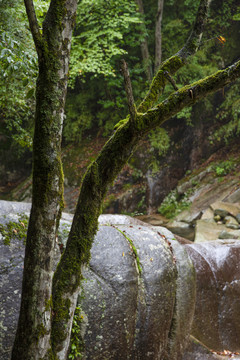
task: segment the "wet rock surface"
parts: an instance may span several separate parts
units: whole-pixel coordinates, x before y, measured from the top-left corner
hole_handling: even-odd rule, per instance
[[[219,240],[198,244],[184,245],[191,258],[195,267],[197,276],[197,282],[196,305],[192,333],[195,337],[211,349],[222,351],[226,349],[233,351],[240,351],[240,324],[239,320],[240,316],[240,267],[239,263],[240,253],[240,242],[235,240]]]
[[[84,320],[82,330],[82,334],[85,344],[85,359],[97,359],[101,358],[110,359],[163,359],[166,353],[170,355],[172,360],[180,358],[188,338],[194,313],[195,295],[195,274],[191,261],[183,247],[179,245],[170,232],[163,228],[152,228],[128,217],[116,218],[117,224],[113,225],[113,217],[106,217],[99,220],[108,225],[101,225],[95,239],[92,250],[92,258],[88,269],[83,273],[86,279],[83,283],[83,289],[79,300]],[[2,238],[0,247],[3,267],[1,269],[1,301],[3,305],[1,313],[1,359],[6,360],[10,359],[10,353],[15,333],[20,302],[21,283],[23,266],[24,246],[22,242],[12,238],[9,245],[4,245]],[[65,220],[60,224],[64,227],[69,226],[68,216],[64,215]],[[59,250],[56,250],[57,256],[60,257]],[[62,239],[64,244],[64,233]]]
[[[236,239],[240,240],[240,224],[238,219],[240,212],[240,203],[233,203],[218,201],[212,204],[207,208],[203,214],[201,219],[196,221],[195,242],[201,242],[219,239]]]
[[[209,348],[220,351],[226,349],[239,352],[240,336],[239,320],[240,316],[240,269],[239,265],[240,249],[240,240],[224,240],[180,245],[170,231],[160,226],[151,226],[128,216],[103,215],[99,218],[100,228],[93,245],[90,266],[84,273],[86,280],[83,284],[83,290],[79,298],[82,309],[83,318],[82,335],[86,345],[85,359],[99,359],[99,353],[104,355],[100,358],[123,359],[131,358],[146,359],[164,359],[164,351],[173,359],[180,359],[188,338],[195,303],[196,308],[192,330],[192,335]],[[1,257],[1,282],[0,301],[3,305],[0,313],[1,335],[1,359],[8,360],[15,333],[20,302],[24,249],[23,242],[15,239],[5,246],[1,237],[0,253]],[[1,224],[18,218],[16,213],[30,209],[30,205],[2,202],[0,200]],[[190,343],[184,354],[183,360],[192,360],[225,359]],[[65,244],[72,219],[72,215],[64,213],[61,221],[59,241]],[[194,293],[194,272],[189,257],[192,259],[196,273],[196,303]],[[56,245],[56,263],[61,253]],[[188,243],[181,238],[181,243]]]

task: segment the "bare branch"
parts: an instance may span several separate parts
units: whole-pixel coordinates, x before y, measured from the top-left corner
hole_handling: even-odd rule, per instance
[[[41,35],[39,26],[35,11],[34,5],[32,0],[24,0],[26,10],[29,22],[30,28],[32,34],[36,49],[39,55],[40,48],[40,45],[42,36]]]
[[[133,95],[131,82],[127,64],[123,58],[121,61],[121,65],[122,71],[124,78],[125,88],[127,99],[130,116],[130,120],[134,120],[136,116],[136,109]]]
[[[167,79],[172,85],[174,89],[175,90],[177,91],[178,89],[175,81],[171,76],[167,70],[166,72],[165,70],[164,75]]]
[[[196,17],[195,23],[191,34],[183,48],[180,51],[170,58],[163,62],[153,80],[149,91],[145,98],[139,106],[138,108],[138,112],[145,112],[156,102],[164,87],[166,83],[166,80],[164,76],[164,71],[168,71],[169,74],[173,74],[183,66],[186,62],[188,57],[194,54],[198,49],[201,39],[205,24],[207,20],[208,10],[211,0],[201,0]]]

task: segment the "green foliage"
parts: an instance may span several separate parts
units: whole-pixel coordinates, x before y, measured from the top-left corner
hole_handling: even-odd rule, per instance
[[[223,140],[227,143],[232,139],[240,134],[240,109],[239,88],[240,82],[238,79],[231,87],[227,92],[221,104],[218,108],[216,117],[219,121],[219,128],[215,132],[210,138],[211,142],[217,141],[219,142]]]
[[[20,152],[21,147],[31,147],[32,143],[33,121],[35,102],[34,94],[35,84],[37,73],[37,58],[32,38],[29,29],[25,8],[23,3],[16,0],[7,1],[3,0],[0,4],[1,17],[0,24],[0,112],[1,116],[0,129],[1,133],[11,138],[15,145],[15,151]],[[47,9],[49,1],[42,1],[38,0],[33,3],[35,3],[36,13],[41,24],[42,17]]]
[[[86,73],[102,74],[115,77],[115,70],[111,61],[113,57],[126,54],[124,47],[124,38],[125,34],[129,33],[130,24],[140,23],[140,19],[136,11],[136,5],[134,1],[121,0],[117,2],[113,0],[106,1],[102,0],[93,1],[91,0],[82,0],[78,7],[75,33],[72,44],[71,61],[70,71],[72,80],[70,84],[74,84],[73,80],[78,76],[79,78]]]
[[[226,176],[228,174],[236,167],[236,163],[231,159],[229,160],[227,160],[212,166],[212,168],[215,172],[218,177]]]
[[[163,128],[159,128],[152,131],[149,134],[149,136],[150,144],[153,149],[157,151],[159,156],[166,154],[166,153],[169,148],[170,144],[170,140],[168,135],[165,129]]]
[[[19,214],[18,216],[18,220],[16,221],[17,222],[11,221],[5,224],[0,224],[0,234],[2,235],[3,239],[5,245],[10,245],[10,241],[15,238],[22,240],[25,244],[27,234],[28,220],[28,216],[23,214]]]
[[[135,99],[140,98],[145,81],[143,77],[144,71],[139,60],[140,56],[140,33],[137,29],[141,26],[141,20],[134,1],[121,0],[120,2],[99,0],[94,2],[87,0],[83,0],[78,8],[77,23],[73,39],[71,55],[70,76],[70,85],[73,89],[68,95],[66,107],[66,118],[64,124],[64,140],[79,142],[84,131],[101,132],[104,136],[109,135],[117,122],[127,115],[127,104],[123,78],[120,69],[120,60],[123,56],[128,61]]]
[[[162,203],[160,207],[158,208],[158,212],[162,215],[168,218],[173,218],[179,214],[181,212],[189,207],[191,203],[188,199],[188,197],[192,189],[190,189],[184,196],[180,196],[176,190],[171,191],[165,198]]]
[[[79,360],[83,358],[82,352],[83,350],[83,343],[81,333],[81,324],[83,320],[83,316],[81,313],[81,309],[78,305],[75,310],[75,311],[73,319],[71,335],[70,348],[69,354],[68,356],[68,360],[74,360],[78,359]]]
[[[236,21],[240,21],[240,6],[238,6],[238,7],[235,14],[233,15],[232,19]]]

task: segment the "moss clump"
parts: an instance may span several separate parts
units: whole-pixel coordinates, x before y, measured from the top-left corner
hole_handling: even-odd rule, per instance
[[[159,70],[156,75],[153,79],[151,86],[148,93],[145,98],[139,106],[137,110],[142,113],[147,111],[157,100],[158,98],[161,94],[166,84],[167,80],[164,74],[166,71],[170,74],[171,74],[175,73],[178,69],[184,65],[184,64],[180,57],[176,55],[171,57],[162,64]]]
[[[123,125],[127,124],[125,123],[129,120],[129,116],[128,118],[121,120],[114,126],[114,130],[116,130]]]
[[[48,310],[52,309],[52,304],[53,306],[52,301],[52,295],[48,301],[46,301],[45,310],[46,311],[50,311]]]
[[[39,324],[37,327],[36,332],[37,343],[38,343],[40,338],[45,336],[47,334],[47,330],[44,326],[43,324]]]
[[[25,245],[26,241],[28,223],[28,216],[24,214],[19,214],[18,217],[19,215],[18,221],[15,222],[11,221],[5,224],[6,225],[0,224],[0,233],[3,237],[3,241],[5,245],[10,245],[11,238],[12,239],[17,239],[22,240]]]

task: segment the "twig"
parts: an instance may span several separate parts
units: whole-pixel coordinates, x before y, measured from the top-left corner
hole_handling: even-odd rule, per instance
[[[176,90],[177,92],[178,88],[175,81],[171,76],[168,71],[164,71],[164,75],[167,79],[172,85],[175,90]]]

